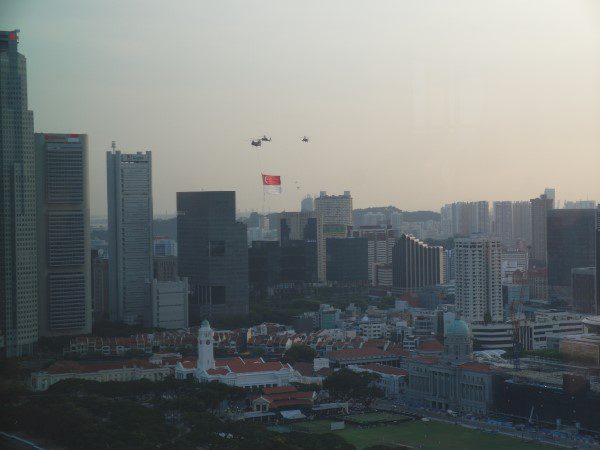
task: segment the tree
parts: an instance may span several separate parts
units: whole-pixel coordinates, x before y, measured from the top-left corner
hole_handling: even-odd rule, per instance
[[[308,362],[312,363],[316,355],[316,351],[314,349],[307,345],[302,344],[298,345],[294,344],[285,352],[284,357],[285,361],[289,363],[304,362]]]
[[[382,377],[378,374],[367,372],[355,372],[349,369],[343,368],[333,373],[326,378],[323,383],[323,387],[329,390],[332,396],[346,400],[351,399],[366,400],[383,396],[383,391],[374,384]]]

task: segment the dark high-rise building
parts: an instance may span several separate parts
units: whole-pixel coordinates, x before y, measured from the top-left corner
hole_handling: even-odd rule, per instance
[[[244,315],[248,313],[248,255],[246,226],[236,221],[235,214],[235,191],[205,191],[201,192],[177,192],[177,203],[178,272],[180,277],[187,277],[190,291],[189,302],[189,323],[196,324],[207,317],[222,317],[236,315]]]
[[[108,258],[104,255],[97,254],[92,260],[92,287],[93,309],[93,320],[96,321],[109,320],[109,271]]]
[[[538,198],[530,199],[531,207],[531,241],[530,266],[535,267],[546,267],[547,263],[547,215],[548,211],[552,210],[554,202],[552,198],[548,198],[544,193]]]
[[[255,290],[260,291],[273,287],[280,283],[280,272],[281,268],[280,263],[280,247],[278,242],[274,241],[253,241],[251,246],[248,250],[248,277],[250,286]]]
[[[177,262],[178,260],[177,256],[156,256],[156,254],[153,258],[153,268],[154,278],[158,281],[174,281],[178,280],[178,266]]]
[[[398,239],[392,251],[393,288],[405,291],[410,291],[419,289],[424,287],[433,286],[444,283],[444,252],[443,247],[435,246],[429,246],[411,235],[402,234]]]
[[[349,284],[368,284],[368,240],[365,238],[330,238],[326,240],[326,265],[327,281],[336,283]]]
[[[584,313],[595,314],[598,312],[595,300],[595,283],[596,267],[587,267],[585,268],[575,268],[571,269],[572,283],[573,307],[576,311]]]
[[[10,31],[0,31],[0,355],[17,356],[31,353],[38,338],[37,257],[35,180],[33,112],[28,110],[27,97],[26,58],[18,52],[18,30]]]
[[[595,238],[595,267],[596,271],[595,278],[595,301],[596,313],[600,315],[600,204],[596,211]]]
[[[296,284],[309,283],[315,283],[318,281],[317,262],[317,245],[316,240],[307,240],[289,240],[282,244],[280,251],[280,274],[282,283],[292,283]]]
[[[590,209],[558,209],[547,211],[547,249],[548,271],[548,286],[571,287],[571,270],[574,268],[595,266],[595,211]]]
[[[48,134],[36,133],[36,183],[38,262],[38,316],[40,336],[54,336],[92,333],[92,304],[88,164],[88,153],[87,134]]]

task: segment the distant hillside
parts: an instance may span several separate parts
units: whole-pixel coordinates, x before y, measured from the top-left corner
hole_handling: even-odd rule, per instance
[[[408,222],[421,222],[429,220],[440,221],[441,219],[441,214],[437,212],[431,211],[403,211],[403,219]]]
[[[407,222],[422,222],[430,220],[440,221],[441,217],[440,213],[432,211],[405,211],[393,206],[387,206],[383,207],[372,207],[360,209],[354,209],[353,214],[355,218],[360,217],[367,213],[384,213],[389,221],[392,212],[401,212],[403,215],[403,220]]]

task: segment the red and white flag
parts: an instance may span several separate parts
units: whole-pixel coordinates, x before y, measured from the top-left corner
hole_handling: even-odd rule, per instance
[[[263,187],[264,193],[269,194],[282,194],[281,183],[281,177],[278,175],[269,175],[261,174],[262,176]]]

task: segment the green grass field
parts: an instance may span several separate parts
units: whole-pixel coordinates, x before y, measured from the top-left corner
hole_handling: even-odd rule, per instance
[[[430,421],[431,422],[414,421],[396,425],[383,425],[370,428],[363,428],[347,427],[343,430],[335,432],[359,449],[378,444],[404,444],[426,450],[433,449],[456,450],[502,450],[506,449],[515,450],[537,450],[548,449],[547,445],[529,443],[499,434],[492,434],[481,431],[468,429],[460,426]]]
[[[493,434],[482,431],[469,429],[456,425],[432,421],[428,422],[417,420],[398,424],[380,425],[364,428],[359,428],[346,421],[346,428],[334,432],[359,449],[379,444],[393,445],[402,444],[424,450],[438,449],[451,450],[502,450],[506,449],[515,450],[537,450],[548,449],[547,445],[526,442],[500,434]],[[405,420],[406,416],[398,415],[382,412],[376,412],[349,416],[347,418],[361,424],[371,424],[382,421]],[[293,430],[314,433],[329,433],[332,420],[315,420],[310,421],[297,422],[288,427]]]

